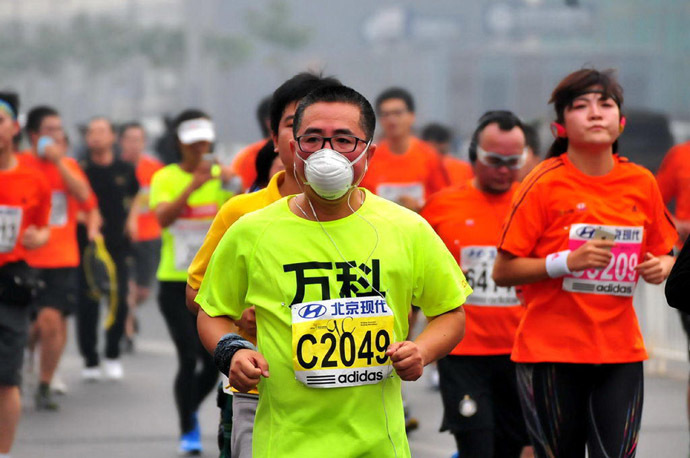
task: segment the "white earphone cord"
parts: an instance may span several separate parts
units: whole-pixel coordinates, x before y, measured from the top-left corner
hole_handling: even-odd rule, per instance
[[[366,273],[356,265],[352,265],[344,256],[334,240],[327,231],[319,219],[311,201],[307,198],[305,193],[305,198],[308,203],[316,221],[336,249],[342,260],[352,268],[357,270],[362,274],[369,285],[379,296],[383,297],[382,293],[371,285],[366,278]],[[394,453],[394,457],[397,458],[397,449],[390,433],[389,422],[385,401],[385,387],[388,377],[385,377],[381,385],[382,404],[385,421],[386,432]],[[364,264],[368,264],[369,261],[378,247],[379,241],[379,235],[375,226],[368,220],[353,209],[350,203],[350,199],[353,192],[357,187],[349,192],[347,201],[348,207],[351,211],[370,226],[374,231],[376,237],[376,241],[374,247],[367,258]],[[297,206],[307,218],[309,217],[296,200],[295,203]],[[389,365],[392,365],[390,358]]]

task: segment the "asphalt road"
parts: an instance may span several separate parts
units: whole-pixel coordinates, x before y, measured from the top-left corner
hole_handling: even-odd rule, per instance
[[[81,361],[74,344],[73,333],[59,372],[70,391],[59,399],[61,406],[60,412],[35,412],[32,399],[35,378],[30,369],[26,370],[23,416],[12,456],[16,458],[133,458],[138,457],[165,458],[177,456],[177,418],[172,396],[172,378],[176,369],[174,350],[156,305],[148,302],[143,308],[140,318],[142,330],[135,353],[124,358],[125,380],[117,382],[83,383],[80,378]],[[685,411],[686,381],[677,375],[673,377],[647,376],[646,382],[645,404],[638,456],[656,458],[688,457],[689,434]],[[449,434],[439,433],[441,406],[439,393],[431,389],[426,372],[421,381],[404,384],[405,395],[415,417],[420,420],[420,428],[409,435],[412,455],[418,458],[450,457],[454,450],[454,442]],[[217,456],[215,437],[218,415],[214,397],[209,396],[200,413],[206,457]]]

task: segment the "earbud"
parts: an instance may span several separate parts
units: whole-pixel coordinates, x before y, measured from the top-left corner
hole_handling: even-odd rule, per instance
[[[551,131],[554,138],[565,138],[566,136],[566,130],[564,126],[556,122],[552,122],[550,125]]]
[[[619,129],[619,133],[621,133],[622,134],[625,128],[627,120],[625,116],[621,116],[620,120]]]

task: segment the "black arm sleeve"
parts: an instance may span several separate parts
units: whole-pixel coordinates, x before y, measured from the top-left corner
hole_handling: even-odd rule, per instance
[[[685,312],[690,313],[690,238],[685,243],[667,280],[665,288],[665,295],[670,306]]]
[[[129,188],[128,192],[129,194],[128,198],[129,197],[133,198],[139,192],[140,186],[138,180],[136,176],[136,171],[134,167],[131,167],[131,170],[129,184]]]

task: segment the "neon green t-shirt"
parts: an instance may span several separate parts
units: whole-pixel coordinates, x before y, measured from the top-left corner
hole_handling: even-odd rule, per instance
[[[157,278],[161,281],[186,281],[188,267],[202,243],[215,215],[220,207],[233,194],[224,190],[220,178],[220,167],[214,166],[211,173],[215,178],[208,181],[190,195],[186,205],[179,217],[169,226],[162,229],[162,238],[161,257],[157,272]],[[192,181],[194,175],[185,171],[177,164],[171,164],[155,172],[150,187],[149,205],[153,209],[161,203],[174,201]]]
[[[393,370],[391,377],[381,376],[392,368],[384,350],[388,343],[403,340],[407,334],[410,304],[418,305],[427,316],[436,316],[461,306],[471,290],[457,264],[441,240],[419,215],[367,192],[365,201],[357,212],[342,219],[323,223],[327,235],[318,223],[298,217],[287,207],[290,196],[243,217],[230,227],[214,252],[196,300],[209,316],[227,316],[238,319],[245,308],[256,305],[257,346],[268,362],[270,375],[259,383],[260,394],[253,437],[253,457],[394,457],[396,451],[398,458],[411,456],[405,432],[400,379]],[[313,376],[315,388],[298,381],[298,360],[303,368],[326,369]],[[369,376],[369,384],[322,388],[342,378],[343,383],[358,382]],[[339,310],[339,320],[318,321],[318,316]]]

